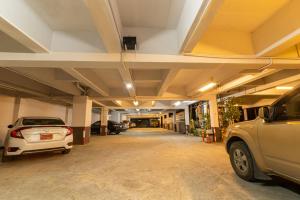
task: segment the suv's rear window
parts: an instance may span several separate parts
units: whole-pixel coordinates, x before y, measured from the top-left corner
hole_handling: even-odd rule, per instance
[[[49,119],[45,118],[35,119],[25,118],[24,120],[23,118],[22,124],[25,125],[65,125],[65,123],[60,119]]]

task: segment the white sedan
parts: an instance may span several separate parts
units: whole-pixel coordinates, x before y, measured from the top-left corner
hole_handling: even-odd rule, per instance
[[[65,124],[62,120],[58,118],[44,117],[24,117],[19,119],[12,125],[8,126],[9,130],[6,137],[4,144],[4,149],[2,159],[2,161],[6,161],[12,156],[28,154],[43,152],[52,151],[60,151],[65,154],[69,153],[73,145],[73,132],[71,128],[65,125]]]

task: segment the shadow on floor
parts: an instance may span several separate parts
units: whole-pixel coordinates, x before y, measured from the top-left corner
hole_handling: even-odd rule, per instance
[[[262,186],[269,187],[277,187],[279,186],[296,193],[300,195],[300,184],[295,183],[291,181],[284,179],[280,177],[275,176],[271,176],[272,180],[266,181],[261,181],[262,185]]]

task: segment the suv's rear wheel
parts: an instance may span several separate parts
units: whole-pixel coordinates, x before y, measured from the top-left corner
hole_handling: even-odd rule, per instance
[[[255,180],[254,173],[254,164],[253,159],[249,150],[247,146],[244,142],[240,141],[239,141],[232,143],[230,147],[230,152],[229,150],[231,164],[234,170],[239,177],[247,181],[253,181]]]

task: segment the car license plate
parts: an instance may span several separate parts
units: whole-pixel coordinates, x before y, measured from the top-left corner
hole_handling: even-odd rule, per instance
[[[53,139],[53,134],[41,134],[40,136],[40,140],[49,140]]]

